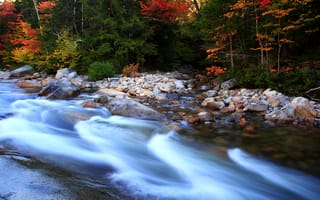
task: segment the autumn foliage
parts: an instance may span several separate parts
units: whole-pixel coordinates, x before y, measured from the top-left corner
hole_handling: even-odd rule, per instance
[[[221,74],[226,72],[226,68],[222,68],[221,66],[210,66],[212,67],[208,67],[207,66],[206,71],[207,76],[217,76]]]
[[[147,0],[144,4],[141,0],[140,2],[141,12],[142,15],[150,17],[154,19],[160,20],[166,23],[171,23],[175,21],[175,20],[184,16],[187,12],[191,4],[187,2],[182,0],[170,0],[172,1],[164,0]]]
[[[37,30],[31,28],[30,24],[26,22],[22,21],[22,15],[16,12],[15,5],[11,2],[5,2],[0,5],[0,13],[1,25],[6,32],[1,34],[0,35],[0,55],[2,55],[4,61],[9,62],[14,62],[19,63],[30,62],[40,53],[41,49],[41,43],[37,36]]]

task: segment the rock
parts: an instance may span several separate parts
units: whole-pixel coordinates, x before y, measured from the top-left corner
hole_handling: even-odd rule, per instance
[[[28,80],[26,81],[21,81],[17,83],[17,86],[21,88],[40,88],[42,87],[41,83],[35,80]]]
[[[190,116],[187,118],[187,122],[190,124],[195,124],[199,122],[200,121],[200,117],[196,116]]]
[[[212,110],[220,110],[224,108],[225,106],[224,102],[220,101],[215,101],[215,98],[213,97],[209,97],[205,99],[201,104],[201,106],[207,107]]]
[[[208,97],[212,97],[216,96],[217,92],[216,90],[209,90],[203,93],[203,94]]]
[[[198,113],[198,116],[200,120],[200,121],[207,122],[208,121],[212,121],[213,120],[213,116],[210,112],[206,112],[205,111]]]
[[[243,101],[243,97],[239,96],[233,96],[231,99],[231,101],[235,103],[236,104],[237,104]]]
[[[235,111],[235,106],[234,105],[230,105],[227,107],[225,107],[220,110],[220,112],[225,113],[231,113]]]
[[[100,97],[94,98],[94,102],[98,103],[102,103],[103,104],[108,102],[108,97],[106,96],[102,96]]]
[[[266,89],[263,93],[263,95],[264,95],[268,97],[273,97],[278,95],[278,92],[274,90],[272,90],[270,88]]]
[[[66,78],[70,80],[77,77],[77,72],[69,68],[62,68],[64,69],[59,69],[56,74],[55,78],[58,79]]]
[[[222,90],[229,90],[235,87],[236,85],[236,80],[235,79],[231,79],[222,83],[221,84],[220,86]]]
[[[268,106],[267,104],[259,103],[251,103],[246,106],[245,107],[243,110],[245,111],[258,112],[264,112],[268,110]]]
[[[170,101],[177,101],[181,98],[180,97],[177,93],[167,93],[166,96],[167,100]]]
[[[107,96],[120,98],[124,98],[128,96],[129,95],[123,92],[118,91],[114,89],[106,88],[101,88],[103,89],[99,89],[96,93],[96,94],[103,95]]]
[[[33,71],[33,67],[32,67],[29,65],[23,65],[25,66],[16,69],[12,71],[11,72],[11,76],[9,77],[21,77],[27,75],[31,75]]]
[[[5,79],[5,80],[10,78],[11,74],[10,72],[6,71],[0,71],[0,79]]]
[[[65,78],[58,80],[52,82],[41,90],[38,95],[41,96],[47,96],[48,99],[64,99],[77,96],[80,92],[80,88],[75,85],[69,80]]]
[[[225,106],[224,102],[220,102],[222,101],[218,102],[214,101],[215,102],[208,102],[207,104],[207,108],[211,110],[220,110],[224,108]]]
[[[172,92],[172,88],[173,88],[172,84],[166,83],[158,83],[156,86],[158,90],[165,93],[169,93]]]
[[[101,107],[101,104],[93,101],[87,100],[88,101],[84,101],[82,104],[83,107],[86,108],[97,108]]]
[[[278,120],[285,121],[290,119],[289,115],[286,112],[282,110],[275,110],[265,115],[265,119],[270,120]]]
[[[267,99],[267,100],[271,107],[274,108],[280,106],[281,101],[279,97],[272,96]]]
[[[0,200],[20,200],[24,199],[33,200],[51,200],[55,199],[64,200],[70,200],[77,199],[77,195],[72,193],[63,183],[59,182],[59,179],[55,179],[48,175],[43,170],[29,166],[29,164],[19,164],[19,162],[14,161],[7,156],[3,155],[0,158],[0,186]]]
[[[167,99],[167,94],[165,93],[159,93],[155,94],[155,99],[161,101],[166,101]]]
[[[135,118],[139,119],[156,120],[164,120],[164,116],[158,112],[150,108],[131,99],[113,98],[106,104],[106,108],[108,108],[112,114]]]
[[[179,90],[184,90],[185,88],[184,82],[181,80],[174,80],[175,88]]]
[[[293,109],[294,107],[294,116],[302,118],[316,117],[317,115],[316,111],[315,110],[309,101],[309,100],[303,97],[295,97],[290,103],[290,105]]]
[[[254,124],[249,124],[245,126],[243,130],[248,133],[254,133],[255,132],[255,128]]]

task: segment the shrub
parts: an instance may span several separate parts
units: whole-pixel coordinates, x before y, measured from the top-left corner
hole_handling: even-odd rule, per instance
[[[91,80],[94,81],[100,80],[104,78],[114,76],[115,74],[115,69],[112,63],[108,62],[95,62],[91,64],[90,65],[88,69],[88,75]]]
[[[127,77],[132,75],[137,72],[139,67],[139,63],[135,64],[131,64],[126,66],[122,69],[122,73],[124,76],[128,76]]]

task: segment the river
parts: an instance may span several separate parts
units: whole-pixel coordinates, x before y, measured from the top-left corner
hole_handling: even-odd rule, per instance
[[[234,146],[227,149],[225,153],[221,153],[214,143],[179,134],[159,122],[142,120],[111,115],[109,111],[103,108],[95,109],[81,107],[82,100],[65,100],[49,101],[38,97],[34,94],[27,94],[12,83],[0,82],[0,158],[4,157],[17,165],[22,166],[24,170],[38,171],[58,182],[64,189],[70,193],[67,199],[120,199],[201,200],[233,200],[250,199],[254,200],[265,199],[307,199],[314,200],[320,197],[320,179],[304,172],[274,163],[269,160],[247,153],[243,148]],[[2,190],[6,191],[19,192],[3,184],[0,188],[0,200]],[[10,164],[7,169],[1,168],[2,173],[10,173]],[[22,176],[27,176],[31,173],[22,173]],[[8,199],[18,199],[13,197]]]

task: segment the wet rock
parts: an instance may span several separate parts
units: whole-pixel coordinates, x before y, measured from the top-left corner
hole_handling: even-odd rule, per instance
[[[163,120],[165,119],[163,115],[156,111],[150,108],[131,99],[113,98],[106,104],[106,106],[110,111],[112,114],[124,116],[128,117],[132,117],[140,119],[155,120]]]
[[[198,116],[190,116],[188,117],[187,118],[187,122],[190,124],[195,124],[199,122],[200,122],[200,117]]]
[[[5,79],[5,80],[10,78],[11,74],[10,72],[6,71],[0,71],[0,79]]]
[[[94,99],[93,101],[97,103],[102,103],[103,104],[108,102],[108,97],[106,96],[103,96],[95,98]]]
[[[9,159],[2,155],[0,158],[0,197],[1,200],[22,200],[26,199],[39,200],[53,200],[51,199],[67,200],[78,199],[73,194],[60,183],[56,180],[50,177],[49,177],[39,170],[35,169],[29,169]]]
[[[49,85],[45,87],[40,91],[38,95],[41,96],[45,96],[49,99],[64,99],[77,96],[80,92],[80,88],[75,85],[69,80],[65,78],[63,78],[50,83]]]
[[[296,97],[291,101],[290,106],[293,107],[294,111],[294,115],[297,117],[304,118],[315,117],[317,116],[316,112],[311,104],[309,100],[303,97]]]
[[[33,71],[33,67],[32,67],[29,65],[23,65],[25,66],[16,69],[12,71],[11,72],[11,77],[21,77],[27,75],[31,75]]]
[[[86,108],[97,108],[101,107],[101,104],[93,101],[87,100],[88,101],[84,101],[82,104],[83,107]]]
[[[176,93],[167,93],[166,96],[167,100],[170,101],[175,101],[179,100],[180,96]]]
[[[198,114],[199,120],[204,122],[211,121],[213,120],[213,116],[210,112],[206,112],[204,111],[199,113]]]
[[[21,81],[17,83],[17,86],[21,88],[40,88],[42,87],[41,83],[35,80],[28,80],[26,81]]]

